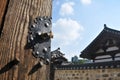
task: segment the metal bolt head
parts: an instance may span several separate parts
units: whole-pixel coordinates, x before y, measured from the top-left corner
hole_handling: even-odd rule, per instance
[[[43,49],[44,54],[45,53],[47,52],[47,48],[45,46]]]
[[[43,66],[43,62],[41,61],[40,60],[40,65]]]
[[[39,31],[36,33],[40,36],[42,33]]]
[[[50,62],[49,58],[48,60],[47,58],[45,63],[47,66]]]
[[[34,23],[32,26],[34,29],[36,27]]]
[[[33,40],[34,40],[33,36],[31,36],[30,39]]]
[[[45,22],[45,27],[48,27],[49,25],[49,23],[47,22]]]
[[[36,54],[38,55],[39,53],[37,50]]]
[[[50,60],[48,59],[45,60],[48,62],[50,62]]]
[[[43,18],[39,18],[40,21],[43,21]]]

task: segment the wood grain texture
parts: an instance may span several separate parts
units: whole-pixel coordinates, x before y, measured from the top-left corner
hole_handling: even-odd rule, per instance
[[[0,0],[0,37],[1,35],[4,23],[4,21],[7,9],[8,6],[7,5],[9,1],[7,0]]]
[[[34,73],[29,75],[29,73],[38,62],[38,60],[32,56],[32,50],[29,50],[25,49],[25,44],[26,46],[27,40],[28,30],[29,22],[33,20],[38,16],[51,16],[52,6],[52,0],[10,0],[9,3],[6,16],[5,15],[5,20],[3,28],[2,35],[0,39],[0,80],[49,80],[49,66],[44,65],[44,66],[40,68],[35,72]],[[10,67],[9,63],[12,63],[10,62],[16,60],[14,59],[19,59],[20,62],[18,64],[11,67]]]
[[[0,26],[2,21],[2,20],[4,13],[7,1],[8,0],[0,0]]]

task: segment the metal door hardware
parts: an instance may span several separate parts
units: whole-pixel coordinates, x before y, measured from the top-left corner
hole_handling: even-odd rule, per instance
[[[49,40],[53,37],[51,29],[52,25],[51,27],[52,23],[51,22],[51,17],[37,17],[31,24],[29,27],[28,36],[28,40],[29,48],[33,49],[33,56],[37,58],[40,58],[40,60],[44,61],[45,64],[49,63],[50,53],[50,46],[51,40]]]

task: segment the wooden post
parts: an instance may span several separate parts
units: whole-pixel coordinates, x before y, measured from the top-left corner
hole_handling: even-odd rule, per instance
[[[51,18],[52,4],[52,0],[0,0],[0,27],[2,34],[1,32],[0,43],[0,80],[49,80],[49,65],[44,65],[40,68],[37,71],[35,67],[37,65],[38,61],[32,54],[32,50],[30,49],[25,49],[25,46],[27,42],[27,38],[28,32],[29,23],[37,17],[40,16],[50,16]],[[33,70],[35,71],[30,74],[28,73]]]

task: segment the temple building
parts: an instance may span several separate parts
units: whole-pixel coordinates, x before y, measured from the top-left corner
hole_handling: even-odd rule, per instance
[[[51,51],[51,59],[50,72],[50,80],[54,80],[54,76],[55,74],[54,75],[55,71],[55,66],[60,66],[67,63],[68,61],[64,56],[64,55],[60,50],[60,48],[55,49],[57,50]]]
[[[120,60],[120,31],[112,29],[107,27],[105,23],[104,25],[104,29],[102,31],[90,44],[81,52],[80,57],[85,58],[92,60],[94,61],[92,62],[102,62],[111,61],[115,61]]]
[[[120,31],[109,28],[105,25],[104,24],[104,28],[101,32],[87,47],[81,52],[80,57],[94,61],[92,63],[76,64],[60,65],[54,65],[54,70],[53,68],[54,74],[54,80],[120,80]],[[60,63],[64,61],[64,57],[62,61],[60,58]],[[57,58],[57,63],[59,62]]]

